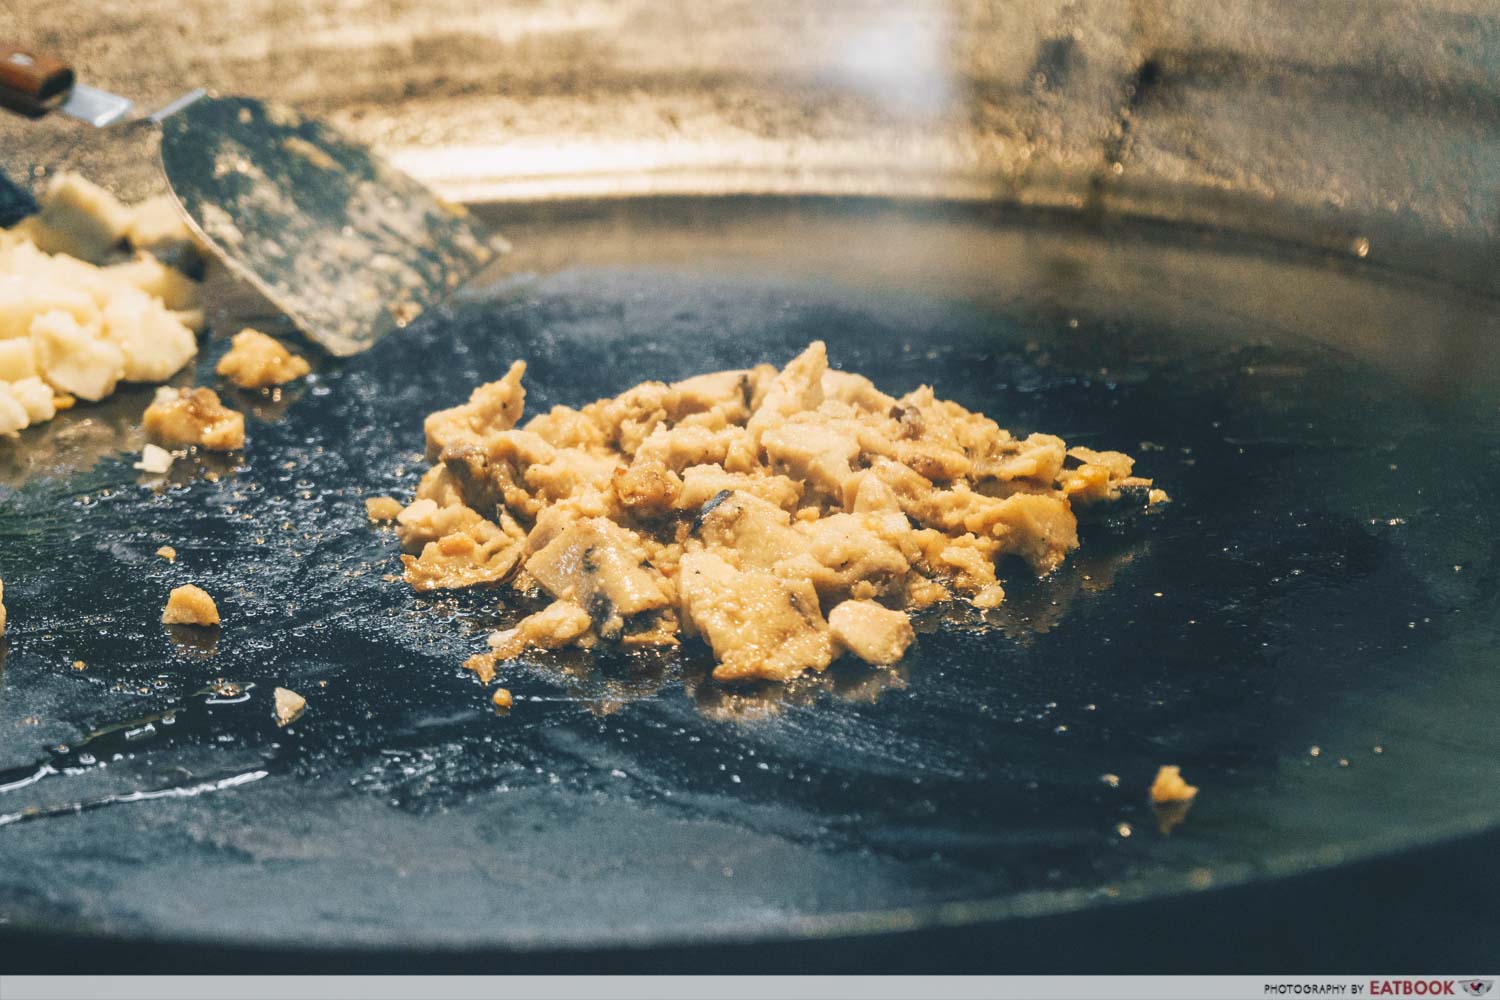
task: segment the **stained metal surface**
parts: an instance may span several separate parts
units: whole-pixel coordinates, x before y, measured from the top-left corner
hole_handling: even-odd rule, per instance
[[[1119,217],[1167,219],[1287,238],[1495,291],[1494,245],[1500,234],[1500,17],[1491,0],[1071,0],[852,0],[814,6],[798,0],[505,0],[245,0],[231,8],[206,0],[141,0],[115,8],[81,0],[14,0],[0,11],[0,35],[69,57],[86,79],[154,106],[195,85],[283,102],[336,124],[448,198],[465,202],[631,195],[822,194],[991,200]],[[125,129],[103,138],[62,119],[28,122],[0,116],[0,169],[17,176],[65,165],[108,180],[131,199],[151,193],[157,182],[146,135]]]
[[[441,205],[425,188],[320,122],[249,98],[209,97],[198,100],[162,121],[160,159],[173,193],[198,230],[215,248],[232,270],[264,292],[308,337],[336,356],[354,354],[448,296],[494,256],[494,248],[473,228],[462,208]]]
[[[517,226],[525,272],[497,279],[253,413],[242,461],[142,479],[121,454],[70,472],[67,459],[15,471],[0,490],[0,568],[11,618],[0,705],[0,915],[12,930],[85,931],[157,941],[478,952],[591,946],[653,948],[700,940],[785,939],[1023,918],[1280,877],[1500,826],[1495,495],[1500,444],[1492,399],[1461,378],[1433,379],[1389,363],[1381,348],[1450,328],[1487,341],[1492,307],[1320,261],[1271,259],[1206,245],[1005,227],[983,219],[750,204],[702,213],[648,205],[589,220],[547,215]],[[923,382],[1019,431],[1046,430],[1091,447],[1130,449],[1175,499],[1159,517],[1089,525],[1079,557],[1047,581],[1010,573],[1007,604],[990,615],[948,610],[924,620],[913,654],[893,671],[842,666],[806,686],[735,693],[712,684],[701,647],[671,657],[527,662],[506,672],[516,708],[501,719],[459,662],[523,609],[488,592],[421,598],[385,576],[399,571],[393,539],[365,523],[365,496],[410,490],[421,470],[421,416],[527,358],[529,412],[588,401],[642,381],[787,358],[814,336],[827,340],[832,359],[897,393]],[[1165,837],[1144,797],[1156,766],[1176,762],[1203,791],[1183,823]],[[210,636],[156,624],[168,589],[193,581],[218,597],[225,625]],[[270,690],[280,684],[308,696],[308,714],[284,730],[271,719]],[[172,566],[151,555],[163,543],[178,549]],[[91,729],[138,720],[84,744]],[[219,339],[197,372],[209,381]],[[146,392],[115,404],[136,413]],[[202,693],[218,677],[242,686]]]

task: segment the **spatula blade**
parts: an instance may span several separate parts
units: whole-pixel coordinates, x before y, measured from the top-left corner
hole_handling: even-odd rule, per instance
[[[107,126],[123,119],[133,108],[133,102],[128,98],[81,83],[75,83],[67,97],[59,107],[61,112],[99,128]]]
[[[448,296],[496,254],[491,244],[472,226],[462,209],[442,204],[428,189],[321,122],[249,98],[208,96],[162,121],[161,161],[171,189],[196,228],[231,269],[253,283],[312,340],[334,355],[354,355]]]

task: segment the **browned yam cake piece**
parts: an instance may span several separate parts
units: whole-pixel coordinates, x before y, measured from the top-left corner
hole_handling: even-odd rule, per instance
[[[712,675],[721,682],[760,678],[783,682],[809,669],[821,671],[833,660],[832,636],[819,610],[817,594],[810,581],[784,579],[760,570],[740,571],[712,552],[698,551],[685,554],[680,567],[679,588],[683,617],[710,645],[718,663]]]
[[[445,448],[465,444],[483,444],[491,434],[511,429],[521,417],[524,407],[525,392],[520,382],[526,367],[524,362],[516,361],[502,379],[475,388],[466,403],[428,415],[424,423],[428,461],[436,461]]]
[[[243,389],[255,389],[281,385],[306,376],[311,371],[310,366],[304,358],[291,352],[276,340],[254,329],[245,328],[233,337],[231,350],[222,357],[216,367],[216,373]]]
[[[366,499],[365,504],[367,517],[373,523],[377,523],[394,521],[401,513],[404,508],[400,502],[389,496],[379,496]]]
[[[645,548],[630,530],[602,517],[585,518],[570,525],[526,561],[525,571],[545,590],[559,600],[569,601],[585,610],[603,637],[619,637],[628,617],[666,607],[670,604],[663,576],[649,565]]]
[[[171,591],[161,619],[163,624],[180,625],[216,626],[220,624],[220,616],[213,598],[202,589],[194,585],[189,584],[175,588]]]
[[[175,445],[195,445],[212,451],[229,451],[243,448],[245,439],[244,417],[241,413],[227,408],[213,390],[205,388],[182,390],[164,386],[158,389],[143,418],[145,428],[151,436],[163,442]]]
[[[543,610],[527,617],[512,628],[493,633],[488,640],[496,658],[502,660],[514,658],[527,648],[553,649],[569,644],[588,633],[592,624],[589,615],[578,605],[570,601],[557,600]]]
[[[907,615],[903,612],[886,608],[876,602],[867,600],[850,600],[837,605],[828,616],[829,627],[839,648],[851,652],[867,663],[882,665],[894,664],[904,655],[914,638],[914,632]]]
[[[1198,788],[1187,783],[1181,775],[1180,767],[1176,765],[1166,765],[1160,767],[1151,787],[1150,795],[1152,802],[1156,804],[1186,801],[1195,798]]]

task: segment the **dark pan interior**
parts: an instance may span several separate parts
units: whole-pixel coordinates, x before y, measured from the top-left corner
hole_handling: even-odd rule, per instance
[[[249,443],[241,461],[179,465],[165,482],[131,470],[143,389],[0,448],[0,573],[12,618],[0,692],[0,911],[9,929],[258,946],[464,950],[661,947],[699,940],[790,939],[1022,918],[1277,878],[1488,830],[1500,823],[1496,570],[1497,419],[1472,365],[1440,365],[1492,331],[1492,307],[1351,265],[1167,234],[1085,232],[956,212],[836,204],[748,202],[713,206],[642,205],[514,219],[517,258],[466,297],[271,401],[249,399]],[[814,683],[736,693],[711,682],[707,653],[525,662],[504,671],[516,708],[500,719],[460,662],[524,609],[490,591],[420,598],[398,582],[395,540],[365,523],[364,497],[410,491],[421,470],[421,416],[526,358],[529,412],[615,393],[637,382],[786,359],[817,337],[835,362],[897,394],[922,383],[1011,427],[1132,452],[1175,500],[1158,514],[1097,519],[1068,567],[1041,582],[1012,567],[1005,606],[988,614],[946,608],[923,618],[915,651],[892,671],[839,665]],[[209,637],[157,624],[167,590],[188,581],[217,596],[225,625]],[[1181,827],[1163,836],[1145,796],[1156,766],[1171,762],[1203,789]],[[278,731],[269,702],[277,684],[308,696],[306,717]],[[243,314],[222,311],[197,373],[203,382]],[[218,678],[244,686],[244,695],[203,692]]]

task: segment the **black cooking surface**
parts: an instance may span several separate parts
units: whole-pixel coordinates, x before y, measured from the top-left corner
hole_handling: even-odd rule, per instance
[[[1419,400],[1401,381],[1346,353],[1294,337],[1203,336],[1122,316],[1072,316],[690,261],[577,265],[504,279],[253,410],[242,461],[179,463],[166,482],[131,470],[132,453],[31,471],[0,487],[0,573],[11,618],[0,711],[0,912],[11,927],[255,945],[497,948],[648,944],[863,931],[1046,913],[1281,876],[1492,827],[1500,817],[1495,530],[1496,438],[1493,418]],[[502,670],[516,707],[499,718],[461,661],[526,610],[506,591],[418,597],[400,582],[395,539],[365,522],[365,496],[409,493],[423,468],[421,417],[527,359],[528,413],[616,393],[640,381],[785,360],[819,337],[834,361],[896,394],[923,383],[1019,432],[1052,431],[1074,444],[1128,450],[1174,499],[1158,513],[1101,519],[1084,527],[1082,549],[1058,575],[1038,582],[1012,566],[1000,610],[939,609],[921,620],[915,650],[893,671],[841,664],[809,684],[736,691],[711,682],[708,652],[527,661]],[[1203,790],[1181,827],[1163,836],[1145,796],[1157,766],[1171,762]],[[225,624],[215,635],[157,624],[168,590],[191,581],[217,597]],[[307,715],[284,731],[271,718],[271,690],[279,684],[308,697]],[[137,414],[150,393],[136,389],[115,407]],[[205,384],[222,341],[198,365]]]

